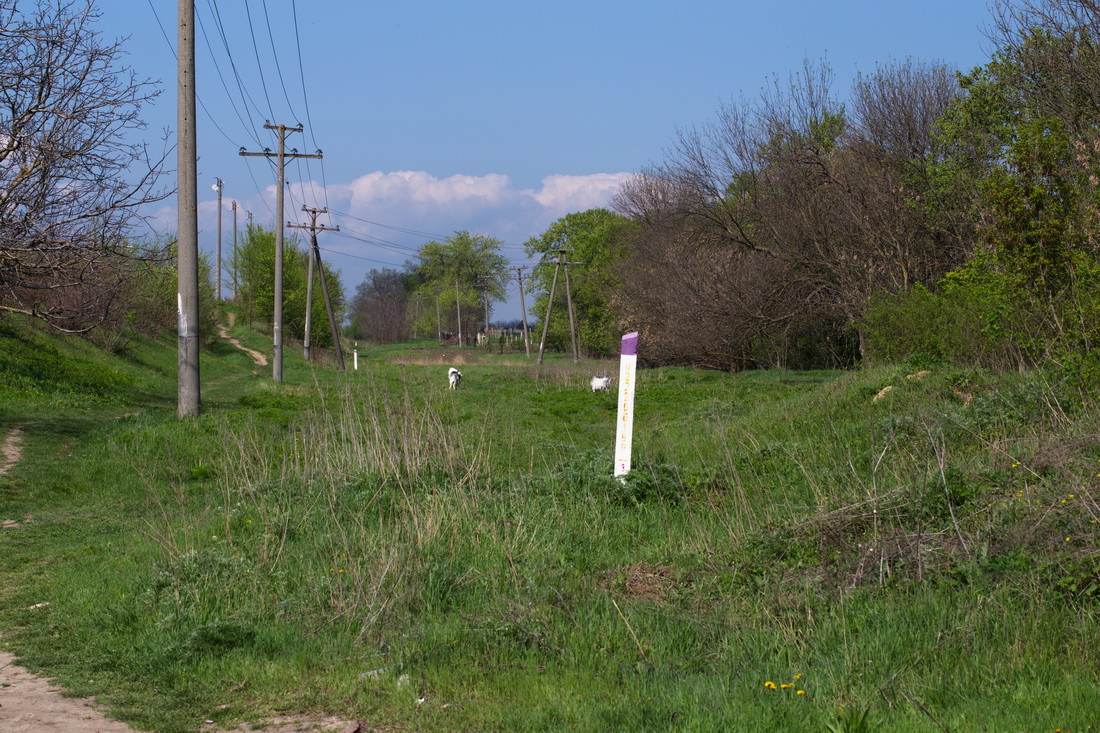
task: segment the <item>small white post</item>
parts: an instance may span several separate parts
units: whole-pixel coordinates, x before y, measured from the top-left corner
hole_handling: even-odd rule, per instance
[[[357,343],[353,351],[353,365],[354,370],[358,370],[358,354]]]
[[[631,332],[622,337],[618,394],[619,392],[615,455],[614,476],[625,482],[624,476],[631,470],[632,439],[635,395],[638,332]]]

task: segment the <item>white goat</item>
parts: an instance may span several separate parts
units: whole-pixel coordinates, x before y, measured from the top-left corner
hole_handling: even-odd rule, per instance
[[[593,392],[598,392],[600,391],[609,392],[612,379],[610,376],[593,376],[590,382],[591,388]]]
[[[459,386],[462,377],[462,373],[458,369],[451,367],[448,372],[449,382],[449,388],[453,390],[457,390]]]

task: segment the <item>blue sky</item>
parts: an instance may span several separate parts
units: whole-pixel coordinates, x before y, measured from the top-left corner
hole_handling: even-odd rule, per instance
[[[239,157],[238,149],[276,148],[274,134],[262,128],[266,122],[306,127],[287,141],[303,153],[323,149],[324,160],[288,164],[287,219],[300,221],[302,205],[328,207],[333,215],[320,220],[343,231],[319,235],[325,263],[339,269],[349,296],[370,268],[400,267],[428,237],[442,237],[463,229],[500,238],[514,264],[527,263],[521,245],[566,213],[607,205],[622,178],[662,158],[678,130],[710,122],[723,101],[756,94],[773,73],[785,78],[807,59],[826,58],[836,73],[836,92],[843,99],[853,77],[894,59],[938,60],[966,70],[987,61],[989,45],[982,31],[991,17],[986,3],[975,0],[866,0],[739,2],[734,0],[499,2],[324,0],[195,0],[200,23],[198,36],[200,248],[213,252],[217,236],[215,178],[224,179],[223,248],[232,241],[231,200],[264,226],[274,224],[274,173],[265,159]],[[176,4],[145,0],[101,0],[98,28],[108,38],[126,37],[127,62],[140,76],[162,81],[164,94],[143,112],[151,142],[176,125]],[[175,232],[174,202],[150,212],[152,229],[161,233]],[[518,295],[494,310],[494,319],[519,317]]]

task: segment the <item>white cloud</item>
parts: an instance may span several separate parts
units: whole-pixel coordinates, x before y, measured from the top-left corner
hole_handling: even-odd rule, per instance
[[[544,178],[542,190],[534,194],[534,198],[546,209],[568,213],[606,206],[621,184],[630,175],[625,173],[602,173],[582,176],[552,175]]]
[[[628,173],[599,173],[587,175],[546,175],[538,188],[516,188],[506,174],[490,174],[482,176],[456,175],[440,178],[424,171],[377,171],[360,176],[349,183],[331,184],[326,188],[317,181],[294,182],[287,188],[286,220],[306,222],[301,205],[328,207],[331,213],[323,224],[341,226],[341,234],[325,233],[322,244],[328,262],[342,271],[345,287],[352,290],[369,269],[384,266],[401,267],[428,238],[415,235],[413,231],[446,238],[460,229],[495,237],[507,243],[505,254],[510,260],[525,261],[521,244],[545,231],[553,222],[569,213],[607,206]],[[242,231],[249,211],[256,215],[256,223],[269,228],[274,221],[275,186],[267,186],[250,196],[224,196],[223,245],[232,242],[231,200],[237,200],[239,223]],[[212,253],[217,237],[217,195],[208,189],[199,189],[199,248]],[[174,200],[145,213],[152,231],[164,234],[176,231]],[[508,313],[519,309],[509,303]]]

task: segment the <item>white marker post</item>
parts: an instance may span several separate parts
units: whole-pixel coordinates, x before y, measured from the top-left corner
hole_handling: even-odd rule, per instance
[[[615,452],[614,476],[622,481],[631,468],[631,459],[637,353],[638,331],[623,335],[622,340],[619,379],[619,398]]]

